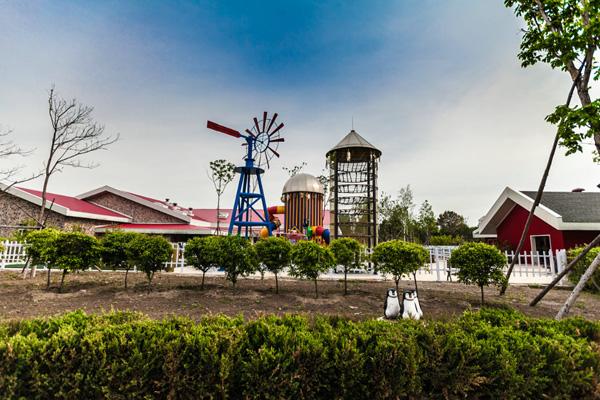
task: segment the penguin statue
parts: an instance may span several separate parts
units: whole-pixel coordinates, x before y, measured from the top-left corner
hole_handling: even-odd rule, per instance
[[[403,292],[402,317],[404,319],[412,319],[419,320],[423,315],[419,302],[416,290],[405,289]]]
[[[387,290],[387,295],[384,304],[384,315],[385,319],[398,319],[401,313],[401,310],[397,293],[396,289],[392,288]]]

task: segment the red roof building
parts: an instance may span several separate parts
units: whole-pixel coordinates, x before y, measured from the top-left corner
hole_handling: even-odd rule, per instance
[[[591,242],[600,232],[600,192],[543,192],[541,203],[537,208],[524,245],[524,251],[543,251],[573,248]],[[478,228],[472,235],[476,238],[491,240],[495,242],[501,247],[515,250],[517,246],[536,195],[536,191],[518,191],[507,187],[502,193],[485,216],[480,219]]]

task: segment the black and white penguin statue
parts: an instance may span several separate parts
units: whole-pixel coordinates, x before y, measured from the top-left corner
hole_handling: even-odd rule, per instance
[[[392,288],[387,290],[387,295],[384,304],[384,317],[387,319],[395,319],[399,318],[401,313],[401,309],[396,289]]]
[[[419,302],[416,290],[405,289],[403,292],[402,317],[404,319],[410,319],[419,320],[423,315]]]

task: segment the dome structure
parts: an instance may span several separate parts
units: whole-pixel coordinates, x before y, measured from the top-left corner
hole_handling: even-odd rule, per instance
[[[312,175],[304,173],[298,173],[290,178],[285,184],[282,191],[283,194],[299,192],[306,193],[313,193],[324,194],[324,190],[323,185],[319,182],[317,178]]]

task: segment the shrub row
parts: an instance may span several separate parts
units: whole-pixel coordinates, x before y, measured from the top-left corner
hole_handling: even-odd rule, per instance
[[[597,342],[600,336],[600,325],[580,319],[558,321],[529,319],[513,311],[485,309],[477,313],[467,313],[455,321],[427,323],[416,321],[385,322],[381,321],[354,322],[334,317],[308,319],[300,316],[266,317],[247,322],[240,318],[214,317],[196,323],[180,317],[157,322],[132,313],[114,313],[98,316],[75,312],[57,318],[0,324],[0,395],[4,398],[178,398],[201,399],[297,398],[301,399],[460,398],[579,398],[593,398],[597,392],[600,363]]]

